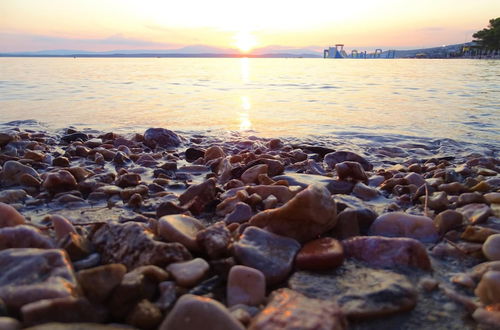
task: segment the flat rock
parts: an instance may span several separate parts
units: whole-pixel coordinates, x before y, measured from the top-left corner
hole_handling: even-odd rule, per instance
[[[144,140],[145,144],[154,149],[157,146],[164,148],[178,147],[181,143],[181,139],[177,134],[170,130],[162,128],[150,128],[145,131],[144,136]]]
[[[196,238],[197,235],[200,230],[204,229],[204,225],[197,219],[186,215],[168,215],[160,218],[158,222],[158,233],[161,237],[170,242],[177,242],[183,245],[191,251],[199,251],[199,247]]]
[[[265,275],[260,271],[256,269],[240,265],[237,265],[232,267],[229,273],[227,284],[227,292],[226,297],[228,306],[231,306],[239,304],[254,306],[261,304],[265,299],[266,287]]]
[[[78,281],[88,299],[92,301],[102,302],[108,298],[114,288],[121,283],[121,281],[126,272],[126,267],[121,264],[109,264],[79,271],[77,274]]]
[[[254,330],[308,329],[327,330],[341,330],[347,328],[347,323],[337,303],[333,301],[327,301],[309,298],[299,293],[286,288],[273,291],[268,306],[255,317],[250,325],[249,329]]]
[[[251,218],[249,222],[251,225],[263,228],[269,231],[283,236],[290,237],[299,241],[304,242],[315,238],[333,228],[336,223],[336,207],[335,202],[331,197],[329,191],[324,187],[312,185],[300,192],[293,198],[285,204],[279,208],[262,211]]]
[[[491,208],[487,204],[477,203],[472,203],[456,209],[456,211],[461,213],[467,221],[473,224],[485,222],[492,213]]]
[[[329,301],[334,300],[340,305],[343,312],[349,319],[362,319],[386,316],[392,314],[410,310],[415,307],[417,300],[417,293],[411,282],[405,276],[386,270],[378,270],[362,267],[354,263],[350,263],[333,271],[318,273],[300,271],[293,274],[288,283],[289,287],[309,297]]]
[[[341,265],[344,259],[344,254],[342,245],[338,240],[328,237],[326,237],[308,242],[301,248],[296,257],[295,265],[298,269],[307,270],[326,270],[335,268]]]
[[[66,253],[62,250],[54,249],[44,249],[19,248],[0,251],[0,289],[0,298],[5,302],[8,307],[17,309],[22,306],[38,300],[72,296],[76,294],[77,283],[71,266]]]
[[[370,265],[378,267],[408,266],[420,268],[426,270],[431,270],[431,265],[430,260],[425,247],[422,243],[414,239],[408,238],[393,238],[378,236],[360,236],[341,241],[347,258],[354,258],[365,262]]]
[[[21,225],[26,223],[26,219],[13,207],[7,204],[3,203],[0,202],[0,228],[18,226],[16,225]]]
[[[14,227],[10,227],[0,228],[0,250],[3,250],[11,248],[31,248],[50,249],[55,247],[55,243],[48,237],[42,234],[39,230],[34,227],[26,225],[19,225]]]
[[[32,325],[50,322],[92,322],[97,323],[106,321],[107,317],[107,311],[102,307],[96,305],[92,305],[86,298],[67,297],[63,297],[61,298],[47,299],[41,300],[24,305],[21,309],[21,312],[23,319],[25,325]]]
[[[242,181],[247,184],[255,183],[259,182],[257,180],[259,175],[262,174],[267,174],[268,172],[268,165],[264,164],[258,164],[260,165],[255,165],[249,168],[244,172],[242,173],[241,177],[241,181]]]
[[[159,330],[169,330],[173,329],[180,330],[204,330],[208,329],[215,330],[243,330],[244,328],[230,313],[222,304],[215,300],[209,298],[201,297],[189,294],[185,294],[176,303],[174,307],[167,316],[159,328]]]
[[[27,194],[25,190],[19,189],[10,189],[6,190],[0,191],[0,203],[5,203],[9,204],[16,203],[23,201],[27,196]]]
[[[293,239],[277,235],[266,231],[256,227],[247,227],[244,231],[239,241],[233,244],[234,255],[238,262],[246,266],[260,270],[265,275],[267,284],[270,285],[278,283],[285,279],[291,271],[295,255],[300,248],[300,244]]]
[[[183,262],[173,263],[169,265],[166,269],[172,276],[175,280],[178,285],[184,287],[192,287],[199,283],[203,279],[207,273],[210,267],[208,263],[204,259],[200,258],[195,258],[195,259]]]
[[[438,235],[436,227],[434,225],[433,220],[425,216],[420,216],[408,214],[401,212],[393,212],[380,215],[373,223],[370,228],[369,233],[370,235],[374,235],[392,237],[404,237],[413,238],[427,243],[434,242],[438,239]]]
[[[140,266],[147,265],[155,265],[163,267],[173,262],[177,262],[191,259],[191,255],[184,245],[177,243],[166,243],[154,240],[154,234],[142,224],[133,222],[129,222],[122,224],[116,222],[110,221],[97,230],[92,237],[92,242],[97,250],[100,252],[103,263],[122,263],[129,269],[133,269]]]
[[[350,182],[337,180],[324,176],[320,175],[307,174],[299,173],[288,173],[285,175],[281,175],[273,177],[274,180],[286,180],[290,185],[294,185],[299,186],[305,188],[311,185],[318,185],[323,186],[330,191],[331,194],[349,194],[353,191],[354,184]]]

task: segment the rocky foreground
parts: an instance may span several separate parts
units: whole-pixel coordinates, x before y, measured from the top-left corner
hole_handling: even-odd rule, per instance
[[[464,159],[408,157],[399,164],[374,167],[368,155],[310,145],[289,145],[278,139],[251,138],[215,143],[202,136],[182,137],[167,129],[153,128],[141,135],[89,134],[69,129],[62,134],[14,129],[0,133],[1,190],[0,195],[0,329],[12,329],[254,329],[487,329],[500,328],[500,160],[473,154]]]

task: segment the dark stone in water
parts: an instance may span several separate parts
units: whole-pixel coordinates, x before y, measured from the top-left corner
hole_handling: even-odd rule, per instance
[[[337,151],[332,153],[326,154],[324,160],[326,164],[327,164],[329,168],[334,168],[337,163],[341,163],[347,161],[357,162],[362,166],[365,171],[369,171],[373,169],[373,165],[366,160],[366,159],[359,155],[355,153],[348,151]]]
[[[80,140],[80,141],[84,142],[88,140],[89,138],[87,134],[79,132],[75,132],[77,133],[68,134],[63,136],[61,139],[62,140],[68,143],[69,143]]]
[[[186,161],[191,162],[192,162],[198,159],[199,158],[203,158],[205,153],[203,150],[195,148],[190,147],[185,151],[185,155]]]
[[[144,141],[147,146],[154,148],[157,146],[164,148],[174,147],[178,147],[180,145],[181,141],[180,137],[177,134],[170,130],[162,128],[150,128],[145,131],[144,136]]]

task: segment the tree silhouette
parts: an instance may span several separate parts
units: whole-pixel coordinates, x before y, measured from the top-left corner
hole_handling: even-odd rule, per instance
[[[478,43],[482,47],[491,50],[495,50],[500,49],[500,17],[489,20],[488,27],[473,34],[474,41]]]

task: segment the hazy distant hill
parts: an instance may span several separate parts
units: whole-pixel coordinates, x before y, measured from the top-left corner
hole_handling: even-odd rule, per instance
[[[152,49],[130,50],[117,50],[97,52],[93,51],[75,50],[48,50],[29,52],[0,53],[2,57],[11,56],[42,57],[47,56],[76,57],[243,57],[264,57],[279,58],[296,57],[317,58],[323,56],[322,51],[318,51],[318,47],[298,48],[289,48],[281,46],[269,46],[253,50],[251,54],[240,54],[237,50],[229,48],[220,48],[202,45],[193,45],[175,49]],[[447,46],[407,50],[396,50],[395,58],[410,58],[414,57],[418,54],[426,54],[430,57],[443,57],[447,54],[460,51],[464,45],[470,45],[470,42],[465,44],[447,45]]]

